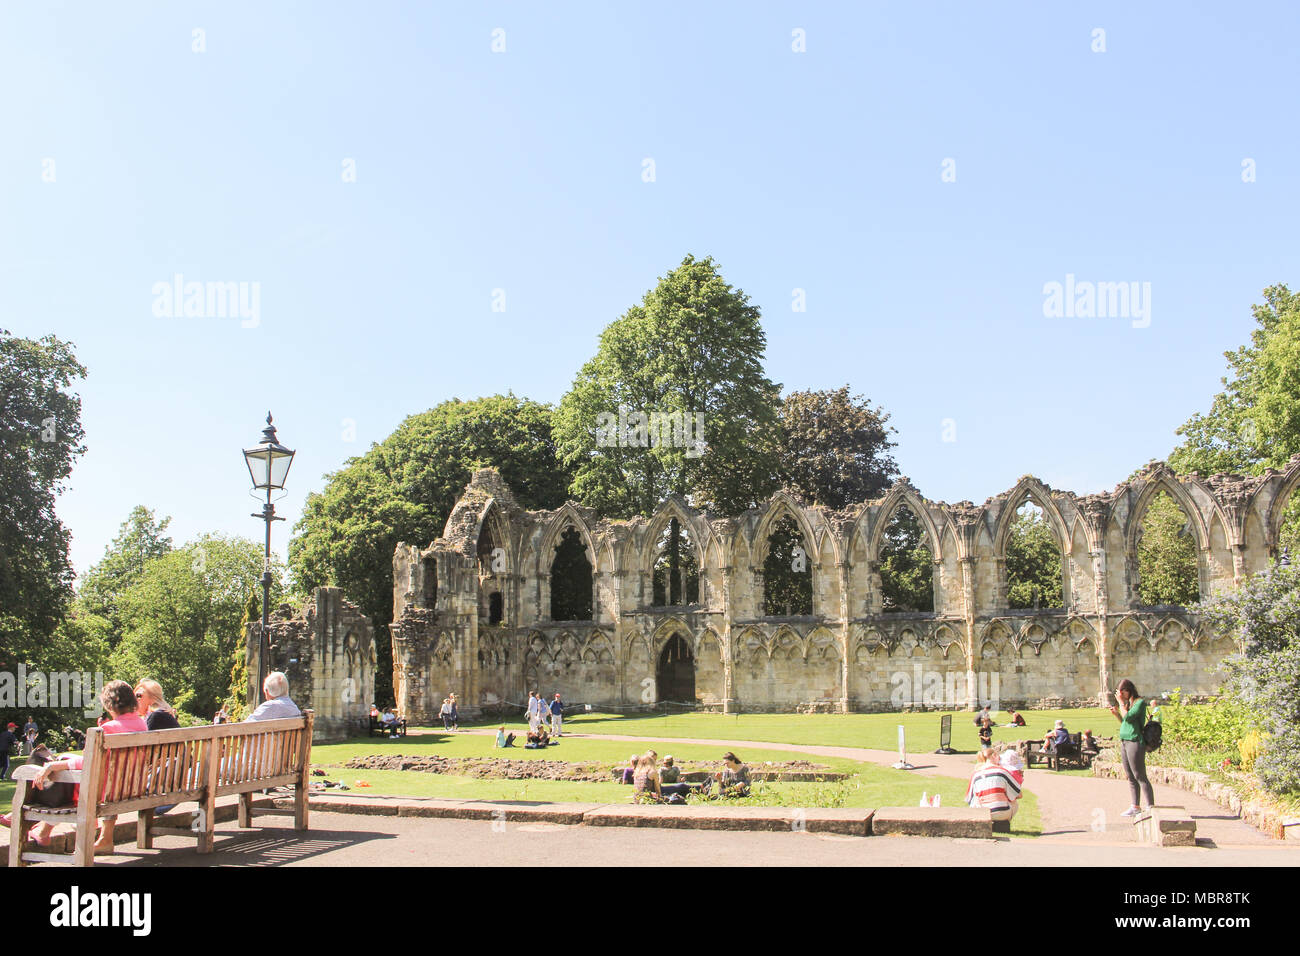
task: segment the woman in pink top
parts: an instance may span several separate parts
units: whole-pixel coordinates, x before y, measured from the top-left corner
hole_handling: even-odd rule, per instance
[[[131,685],[123,681],[118,680],[107,683],[101,690],[100,701],[111,718],[99,725],[104,734],[124,733],[140,733],[149,731],[146,722],[137,712],[137,699]],[[52,774],[64,770],[83,770],[83,754],[64,754],[57,760],[43,766],[32,782],[37,789],[43,789]],[[94,847],[95,854],[112,854],[114,850],[114,833],[116,817],[106,817],[103,822]],[[32,829],[31,840],[41,846],[48,845],[52,824],[42,822]]]

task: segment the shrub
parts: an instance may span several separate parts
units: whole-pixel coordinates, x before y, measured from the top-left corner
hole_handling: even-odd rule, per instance
[[[1203,606],[1212,625],[1235,638],[1243,652],[1227,660],[1230,674],[1228,689],[1254,717],[1261,734],[1259,752],[1254,762],[1254,770],[1263,787],[1278,794],[1300,793],[1300,566],[1276,565],[1252,577],[1237,590]]]

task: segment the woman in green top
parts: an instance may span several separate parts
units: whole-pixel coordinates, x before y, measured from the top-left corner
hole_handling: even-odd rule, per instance
[[[1133,805],[1122,816],[1134,816],[1141,812],[1139,797],[1144,797],[1148,808],[1154,805],[1154,795],[1145,770],[1145,745],[1143,732],[1147,715],[1147,701],[1140,697],[1132,681],[1125,678],[1118,686],[1115,693],[1119,706],[1111,706],[1110,710],[1120,721],[1119,734],[1123,764],[1130,787]]]

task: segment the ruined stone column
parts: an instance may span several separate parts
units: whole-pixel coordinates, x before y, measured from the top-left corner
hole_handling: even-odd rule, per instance
[[[840,603],[841,632],[840,639],[841,661],[841,697],[838,708],[840,713],[849,713],[849,689],[850,675],[849,652],[849,597],[850,569],[847,561],[842,561],[837,564],[840,582]]]
[[[722,569],[723,641],[723,698],[722,705],[724,714],[734,713],[733,651],[732,644],[732,586],[734,568],[725,565]]]
[[[1109,605],[1106,554],[1103,548],[1089,552],[1093,560],[1093,571],[1097,612],[1097,651],[1100,687],[1098,696],[1101,706],[1109,706],[1111,679],[1110,655],[1108,625]]]
[[[963,611],[966,635],[966,651],[967,707],[971,710],[978,710],[977,691],[977,682],[975,668],[975,637],[974,633],[976,612],[975,605],[975,557],[968,555],[959,559],[962,570],[963,601],[964,605]]]

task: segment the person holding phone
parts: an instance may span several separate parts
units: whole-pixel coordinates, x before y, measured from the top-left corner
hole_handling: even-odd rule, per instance
[[[1141,812],[1140,797],[1145,798],[1148,809],[1154,805],[1153,789],[1146,775],[1145,760],[1146,749],[1144,731],[1147,715],[1147,701],[1140,697],[1134,684],[1130,679],[1123,679],[1115,690],[1117,704],[1110,707],[1110,711],[1120,722],[1119,738],[1121,747],[1123,765],[1130,787],[1132,805],[1122,816],[1135,816]]]

